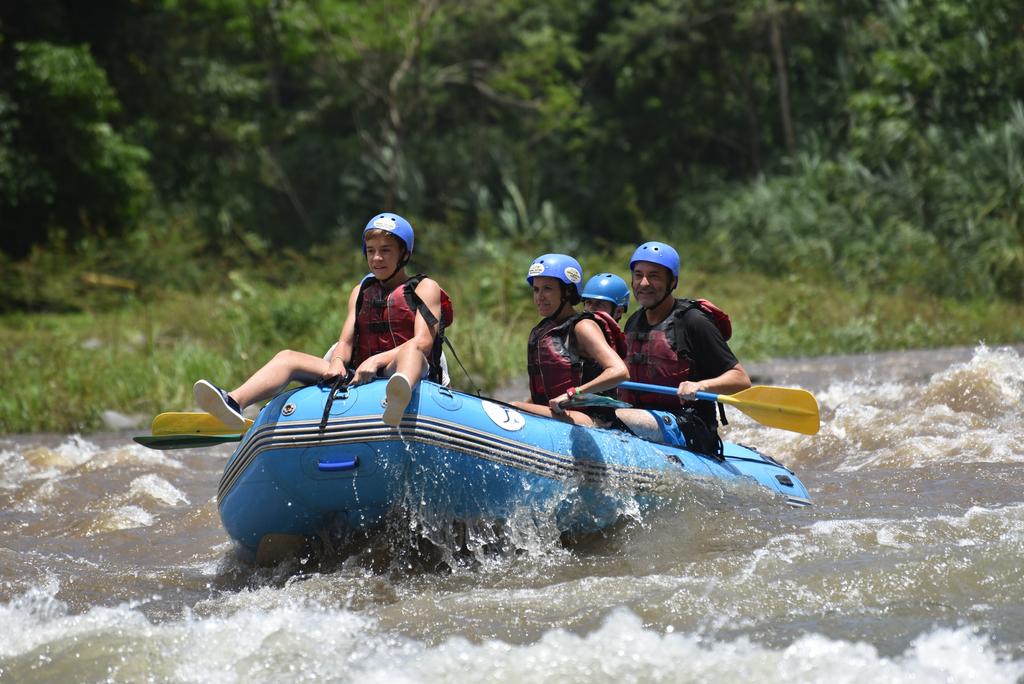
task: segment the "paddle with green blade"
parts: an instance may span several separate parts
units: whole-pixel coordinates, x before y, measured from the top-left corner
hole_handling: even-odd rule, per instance
[[[754,386],[731,395],[697,392],[696,397],[701,400],[714,401],[733,406],[756,421],[764,425],[809,435],[816,434],[820,426],[819,408],[816,400],[810,392],[800,389],[769,386]],[[668,395],[677,395],[677,387],[626,381],[619,386],[624,389]]]
[[[241,441],[242,434],[221,434],[217,435],[201,434],[169,434],[167,435],[147,435],[137,436],[133,438],[135,442],[152,449],[163,450],[194,448],[213,446],[221,444]]]
[[[632,404],[627,403],[614,398],[599,394],[577,393],[572,398],[560,403],[561,407],[567,409],[600,408],[612,409],[629,408],[633,408]]]

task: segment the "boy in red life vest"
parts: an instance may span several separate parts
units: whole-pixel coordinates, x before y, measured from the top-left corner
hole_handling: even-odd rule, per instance
[[[626,341],[618,322],[629,306],[629,288],[623,279],[611,273],[601,273],[589,279],[582,292],[584,310],[594,315],[606,330],[610,332],[609,342],[618,355],[624,358],[626,353]]]
[[[585,310],[595,314],[602,312],[612,318],[618,328],[618,323],[628,308],[630,295],[627,283],[617,275],[610,273],[601,273],[589,278],[582,292],[582,299]]]
[[[414,248],[414,232],[407,220],[393,213],[381,213],[370,220],[363,232],[363,246],[370,272],[349,296],[347,316],[331,359],[290,350],[281,351],[234,391],[227,392],[203,379],[194,385],[195,402],[204,410],[214,415],[228,426],[244,430],[246,425],[241,412],[246,406],[277,394],[293,381],[309,383],[335,379],[353,369],[351,384],[364,384],[378,377],[390,377],[387,387],[388,402],[382,418],[385,423],[397,427],[409,402],[413,389],[422,377],[440,377],[438,335],[441,328],[451,323],[451,306],[447,296],[434,280],[420,276],[410,279],[404,270]]]
[[[583,270],[576,259],[562,254],[546,254],[536,259],[529,268],[526,280],[532,287],[535,306],[543,318],[531,332],[528,342],[528,370],[531,394],[531,402],[514,402],[518,408],[539,415],[564,419],[580,425],[591,426],[595,424],[592,418],[583,412],[563,409],[560,405],[579,393],[595,393],[610,389],[628,379],[625,363],[609,343],[611,332],[605,322],[589,313],[579,313],[572,307],[581,301]]]
[[[637,248],[630,261],[633,293],[641,307],[629,318],[624,327],[627,344],[626,362],[632,381],[677,387],[676,397],[656,394],[619,390],[619,398],[637,407],[674,413],[680,421],[692,420],[694,412],[713,439],[717,440],[716,405],[711,402],[696,400],[696,391],[729,394],[751,387],[750,378],[728,346],[723,330],[729,331],[726,315],[708,302],[673,298],[672,293],[678,283],[680,260],[675,248],[660,242],[647,242]],[[642,412],[623,409],[616,413],[633,431],[653,439],[658,439],[650,430],[659,422],[650,414],[645,418]],[[686,425],[680,424],[680,428],[688,434]]]

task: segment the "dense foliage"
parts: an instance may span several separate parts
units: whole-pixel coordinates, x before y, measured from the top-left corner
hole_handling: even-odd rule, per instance
[[[141,431],[159,411],[194,410],[191,385],[201,376],[232,388],[282,348],[321,354],[335,340],[342,322],[344,293],[329,284],[327,254],[284,263],[281,269],[308,274],[308,280],[278,284],[280,275],[232,270],[224,287],[197,293],[163,292],[144,302],[131,293],[119,295],[120,304],[80,313],[8,313],[0,317],[0,388],[0,435],[13,432],[94,430],[104,428],[106,411],[134,416]],[[747,274],[736,277],[690,269],[685,285],[727,308],[736,327],[730,345],[750,371],[765,357],[796,356],[977,344],[979,340],[994,345],[1024,340],[1024,305],[995,300],[964,302],[917,293],[913,296],[851,291],[841,285]],[[506,398],[525,398],[525,339],[538,320],[523,278],[521,264],[529,262],[531,252],[524,250],[482,256],[479,281],[448,279],[457,306],[455,324],[447,331],[469,376],[449,354],[453,385],[463,391],[504,389]],[[611,269],[623,259],[619,252],[606,261],[589,254],[587,261],[594,270]],[[865,374],[884,373],[885,366],[866,362]],[[357,256],[343,270],[354,274]],[[441,259],[438,272],[451,273]]]
[[[909,286],[945,295],[1024,297],[1024,109],[1024,5],[1017,0],[850,0],[545,0],[188,0],[83,2],[41,0],[0,5],[0,307],[20,309],[75,307],[75,298],[54,285],[55,275],[77,269],[131,279],[149,289],[194,287],[205,254],[230,265],[312,245],[351,245],[369,214],[386,207],[410,216],[429,241],[471,258],[502,243],[568,249],[584,244],[621,245],[656,236],[676,241],[705,266],[835,275],[848,286],[895,288]]]

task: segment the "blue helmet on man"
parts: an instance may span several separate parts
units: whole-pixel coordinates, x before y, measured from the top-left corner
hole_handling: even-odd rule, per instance
[[[579,262],[573,257],[563,254],[545,254],[535,259],[528,269],[526,280],[532,286],[534,277],[540,276],[556,278],[567,285],[574,287],[578,298],[582,296],[583,288],[583,269]]]
[[[629,265],[630,271],[632,271],[636,262],[641,261],[650,262],[668,269],[674,277],[678,279],[680,267],[680,258],[677,251],[672,247],[662,242],[650,241],[639,246],[634,252]]]
[[[628,308],[630,295],[629,287],[623,279],[613,273],[600,273],[590,278],[583,289],[582,298],[602,300],[610,302],[617,307]]]
[[[412,254],[414,247],[414,232],[410,223],[404,218],[396,214],[388,212],[383,212],[370,219],[363,231],[363,244],[364,256],[366,252],[366,234],[373,230],[382,230],[390,233],[404,244],[408,256]]]

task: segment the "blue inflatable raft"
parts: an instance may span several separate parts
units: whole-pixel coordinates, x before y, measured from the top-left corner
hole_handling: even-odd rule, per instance
[[[646,441],[620,431],[586,428],[521,412],[506,404],[466,394],[423,380],[416,389],[399,428],[388,427],[381,420],[385,381],[377,381],[363,386],[336,390],[325,422],[325,410],[332,388],[311,385],[282,393],[265,406],[226,465],[218,490],[218,508],[227,533],[253,558],[272,557],[298,539],[344,539],[348,534],[378,530],[391,512],[408,505],[454,521],[506,521],[524,510],[551,518],[559,531],[576,534],[598,531],[615,524],[625,509],[647,511],[659,504],[659,490],[689,478],[748,479],[772,491],[792,506],[810,505],[808,491],[791,470],[753,449],[726,442],[724,460]]]

